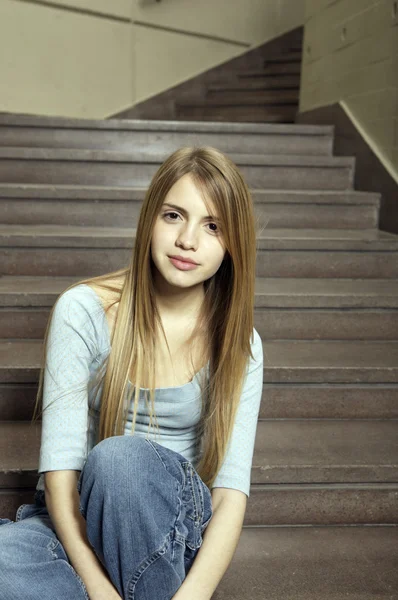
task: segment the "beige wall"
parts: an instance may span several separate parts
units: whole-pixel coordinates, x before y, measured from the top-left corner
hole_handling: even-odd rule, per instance
[[[40,0],[0,0],[0,111],[93,118],[103,118],[126,109],[133,105],[207,70],[303,23],[304,13],[304,0],[164,0],[158,3],[153,0],[51,0],[51,4],[59,7],[40,4]]]
[[[133,7],[135,54],[135,102],[143,101],[154,95],[182,82],[277,36],[303,24],[304,14],[304,0],[163,0],[159,3],[148,0],[133,0]],[[155,29],[159,26],[165,29]]]
[[[44,6],[12,0],[0,0],[0,111],[19,112],[34,114],[100,118],[109,114],[117,107],[123,107],[131,100],[133,87],[133,73],[131,67],[132,43],[130,18],[127,11],[129,0],[98,1],[99,5],[109,5],[113,7],[114,13],[119,19],[124,7],[127,14],[127,22]],[[72,3],[84,5],[90,4],[89,0]]]
[[[300,110],[305,111],[339,101],[390,172],[398,179],[398,9],[396,0],[306,0],[303,67],[301,89]]]

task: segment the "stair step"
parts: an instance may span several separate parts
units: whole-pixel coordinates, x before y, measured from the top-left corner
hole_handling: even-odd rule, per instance
[[[119,152],[73,149],[27,148],[14,148],[2,147],[0,151],[0,183],[31,183],[124,186],[134,186],[143,187],[149,185],[153,176],[167,157],[164,152]],[[249,186],[257,188],[312,189],[346,190],[352,188],[355,158],[349,157],[243,154],[229,154],[230,158],[238,165]]]
[[[81,148],[86,149],[113,150],[130,152],[132,148],[138,148],[145,152],[161,151],[168,155],[179,147],[186,145],[210,145],[228,153],[302,154],[331,155],[333,140],[333,126],[267,124],[196,122],[153,120],[124,120],[118,119],[98,120],[22,115],[7,113],[0,113],[0,147]]]
[[[288,524],[397,523],[396,505],[398,496],[397,470],[398,448],[397,436],[398,421],[295,421],[258,421],[251,479],[251,491],[244,525]],[[0,488],[10,493],[36,487],[42,423],[0,422]],[[285,464],[287,456],[290,464]]]
[[[398,383],[398,341],[365,341],[283,340],[263,341],[264,355],[264,383]],[[0,383],[37,383],[39,374],[42,345],[40,340],[4,340],[0,341]]]
[[[331,600],[374,600],[397,600],[398,571],[396,567],[398,558],[398,527],[375,526],[371,527],[357,527],[276,527],[244,528],[232,560],[221,582],[213,596],[212,600],[319,600],[323,598]]]
[[[398,340],[398,281],[390,280],[381,281],[377,280],[296,280],[299,286],[295,286],[295,280],[279,278],[258,278],[256,282],[255,309],[254,325],[262,338],[270,340],[275,339],[349,339]],[[26,339],[43,339],[51,308],[59,294],[75,281],[71,280],[69,284],[62,278],[47,281],[40,278],[2,276],[0,280],[0,328],[3,338]]]
[[[260,410],[260,418],[267,419],[271,418],[280,419],[316,419],[323,418],[330,419],[334,418],[355,419],[398,419],[398,384],[376,384],[347,383],[343,384],[325,383],[316,384],[302,383],[268,383],[263,385],[263,398]],[[1,419],[5,421],[24,421],[32,419],[37,390],[37,383],[5,383],[0,385],[0,411]]]
[[[280,77],[286,75],[296,75],[301,73],[301,62],[288,62],[269,64],[265,61],[263,69],[242,70],[238,72],[238,77],[241,78],[263,77],[267,77],[271,75]]]
[[[207,89],[211,91],[220,91],[225,89],[248,90],[293,89],[300,90],[300,76],[298,75],[280,77],[276,76],[270,76],[264,79],[239,79],[236,77],[228,78],[219,76],[219,77],[206,78],[207,84]]]
[[[59,186],[20,184],[2,184],[0,188],[0,211],[3,224],[28,225],[52,224],[57,225],[123,227],[129,222],[134,227],[137,223],[142,202],[145,196],[146,188],[110,188],[91,186]],[[251,191],[254,202],[256,217],[260,226],[266,225],[267,229],[274,228],[324,228],[365,229],[377,228],[380,208],[380,195],[375,193],[350,191],[291,190],[267,190],[255,189]]]
[[[188,108],[196,108],[241,107],[245,106],[262,107],[270,107],[287,105],[297,107],[299,98],[299,90],[274,90],[270,91],[268,90],[257,92],[250,90],[237,94],[234,92],[220,92],[208,94],[204,100],[200,101],[196,98],[187,99],[183,102],[178,102],[176,106]]]
[[[257,278],[255,286],[255,304],[256,308],[391,308],[398,308],[398,281],[394,280],[364,279],[325,279]],[[0,281],[0,307],[52,307],[59,294],[72,284],[79,281],[79,277],[67,277],[1,276]]]
[[[205,100],[203,101],[203,105],[214,106],[266,105],[270,102],[270,105],[280,105],[289,104],[298,105],[299,97],[299,89],[288,89],[286,90],[262,90],[258,91],[248,90],[242,90],[239,92],[226,90],[215,92],[207,92]],[[195,98],[189,103],[196,106],[198,102]]]
[[[297,62],[301,63],[302,59],[302,50],[294,52],[285,52],[280,54],[276,56],[269,56],[264,59],[264,64],[268,64],[283,63],[287,62],[291,63],[293,62]]]
[[[283,248],[298,250],[331,250],[374,251],[394,252],[398,250],[398,235],[380,230],[335,230],[331,229],[317,230],[273,229],[269,231],[265,229],[257,238],[257,250],[279,250]],[[43,247],[53,246],[57,247],[78,246],[84,248],[89,246],[101,248],[111,248],[115,247],[126,248],[132,247],[136,230],[132,228],[100,227],[75,227],[59,225],[0,225],[1,247],[13,246],[28,247],[32,246]]]
[[[398,277],[398,236],[378,230],[265,229],[257,239],[257,252],[256,277],[328,278],[389,279]],[[135,230],[118,228],[74,227],[51,225],[22,226],[16,225],[0,225],[0,260],[4,275],[24,275],[78,277],[90,277],[123,268],[128,264],[134,242]],[[56,253],[50,250],[57,248]]]
[[[271,420],[258,421],[252,468],[251,484],[280,483],[286,484],[295,483],[357,483],[386,482],[396,483],[395,495],[398,502],[398,420],[318,420]]]
[[[266,105],[262,106],[258,103],[245,105],[240,103],[236,106],[226,106],[202,104],[194,105],[182,103],[176,103],[175,107],[177,118],[182,119],[191,119],[223,122],[233,120],[244,122],[290,123],[294,123],[298,110],[298,103],[295,102],[291,105],[285,106],[275,102],[273,106],[269,101]]]
[[[293,308],[261,309],[256,307],[254,317],[254,325],[261,337],[270,340],[307,340],[311,339],[326,340],[398,340],[398,308],[373,310],[367,309],[348,310],[343,308],[334,310]],[[21,339],[43,339],[50,312],[50,307],[36,307],[17,308],[8,306],[0,309],[0,330],[4,338]]]

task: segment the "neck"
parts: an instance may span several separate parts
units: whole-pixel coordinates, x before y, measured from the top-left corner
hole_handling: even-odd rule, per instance
[[[171,286],[164,282],[155,281],[155,288],[157,308],[160,314],[165,317],[175,318],[179,320],[198,316],[204,297],[204,288],[203,283],[193,287],[184,289]]]

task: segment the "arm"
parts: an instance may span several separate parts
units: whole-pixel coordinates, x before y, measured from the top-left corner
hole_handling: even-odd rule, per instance
[[[57,534],[71,563],[85,584],[91,600],[121,600],[87,539],[85,521],[79,510],[80,497],[77,488],[78,473],[82,470],[87,455],[88,417],[88,385],[90,377],[90,366],[99,352],[95,312],[98,308],[90,296],[80,289],[71,289],[60,296],[56,303],[51,321],[47,343],[47,354],[44,372],[43,405],[39,467],[38,472],[44,475],[45,496],[47,508]]]
[[[187,576],[172,600],[210,600],[229,565],[235,552],[241,533],[246,508],[247,498],[245,494],[238,490],[222,488],[212,488],[213,515],[203,535],[203,542]]]
[[[45,498],[48,511],[55,528],[57,535],[63,546],[72,565],[85,584],[90,600],[121,600],[120,596],[111,582],[107,573],[98,559],[87,538],[86,531],[86,522],[79,510],[79,495],[77,490],[78,472],[70,470],[45,472]]]
[[[204,533],[202,545],[186,578],[172,600],[209,600],[225,572],[236,550],[243,524],[247,501],[250,494],[250,480],[258,418],[261,401],[263,384],[263,351],[261,338],[255,329],[252,347],[253,358],[250,359],[230,442],[223,464],[213,483],[211,492],[212,498],[213,515]]]

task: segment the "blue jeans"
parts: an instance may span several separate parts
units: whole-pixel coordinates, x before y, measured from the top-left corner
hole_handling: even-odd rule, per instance
[[[80,511],[86,521],[88,539],[93,549],[123,600],[170,600],[181,585],[190,569],[202,543],[202,535],[213,514],[210,490],[201,479],[191,463],[180,454],[143,437],[126,435],[108,438],[97,444],[89,453],[77,485],[80,496]],[[0,518],[0,600],[87,600],[89,596],[82,580],[72,566],[57,536],[46,507],[43,491],[37,491],[33,503],[19,506],[15,522]]]

